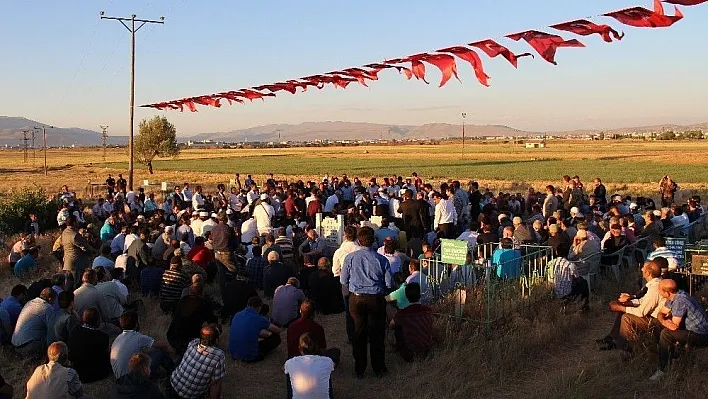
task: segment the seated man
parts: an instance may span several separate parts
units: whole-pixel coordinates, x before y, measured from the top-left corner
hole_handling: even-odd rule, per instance
[[[176,256],[170,260],[170,269],[164,272],[162,276],[162,283],[159,298],[160,296],[160,308],[166,313],[170,313],[180,298],[183,289],[189,285],[190,281],[190,277],[182,271],[182,259]]]
[[[333,394],[331,378],[331,374],[335,366],[334,362],[328,357],[320,355],[320,349],[317,342],[308,332],[299,337],[298,342],[299,356],[291,358],[285,362],[284,369],[287,380],[287,390],[288,398],[332,398]]]
[[[24,356],[35,357],[41,356],[46,347],[49,334],[54,325],[54,310],[52,304],[56,298],[56,292],[49,287],[43,289],[39,297],[31,300],[23,307],[19,315],[11,340],[11,342],[17,352]]]
[[[70,351],[69,358],[83,383],[87,383],[100,380],[108,376],[111,370],[109,358],[109,338],[107,334],[99,330],[100,319],[97,308],[90,307],[84,310],[82,316],[82,324],[73,329],[70,333],[67,342]]]
[[[659,288],[661,271],[659,265],[654,261],[647,261],[641,269],[643,278],[647,281],[646,286],[647,291],[641,298],[625,293],[621,294],[618,300],[610,302],[609,306],[610,310],[616,313],[616,318],[610,333],[604,338],[597,340],[598,344],[604,344],[599,350],[611,350],[616,348],[631,350],[629,343],[635,340],[638,332],[647,332],[652,326],[652,319],[658,314],[660,298]]]
[[[236,275],[235,279],[226,285],[226,292],[222,295],[224,303],[221,312],[222,324],[230,324],[232,316],[246,308],[248,301],[251,297],[258,296],[258,294],[255,288],[250,281],[250,276],[245,270],[239,270]]]
[[[162,278],[164,271],[160,266],[159,268],[153,260],[149,265],[142,270],[140,274],[140,285],[142,296],[158,296],[161,288]]]
[[[64,291],[59,294],[58,301],[60,308],[60,310],[56,312],[54,318],[53,337],[53,341],[60,341],[67,342],[71,331],[80,324],[80,321],[78,315],[74,310],[74,294],[69,291]]]
[[[110,363],[116,379],[119,379],[130,372],[129,367],[129,363],[132,355],[138,352],[147,352],[151,359],[151,373],[156,374],[161,365],[170,373],[174,368],[174,363],[169,353],[172,349],[168,343],[164,341],[158,341],[151,337],[138,332],[139,328],[138,314],[132,311],[128,311],[121,315],[120,321],[123,331],[115,340],[111,346],[110,351]]]
[[[673,280],[667,279],[660,282],[660,296],[667,300],[658,313],[658,320],[663,328],[659,334],[659,366],[657,371],[649,378],[653,381],[658,381],[664,374],[678,344],[689,347],[708,346],[708,315],[701,305],[684,291],[679,291],[676,284]]]
[[[95,258],[92,263],[92,268],[96,268],[101,267],[105,268],[109,270],[113,269],[115,266],[115,262],[110,258],[110,254],[111,250],[109,245],[105,244],[101,246],[100,251],[101,255]]]
[[[208,392],[210,398],[221,398],[222,381],[226,374],[224,352],[218,348],[220,329],[218,325],[211,324],[202,328],[200,332],[200,338],[190,342],[180,363],[171,375],[170,382],[167,386],[169,397],[184,398],[195,398],[206,397]]]
[[[570,262],[567,258],[570,248],[567,244],[561,244],[555,249],[556,258],[551,261],[549,265],[553,273],[549,273],[549,279],[554,285],[554,291],[557,297],[561,299],[565,305],[579,296],[583,301],[583,310],[589,309],[589,290],[588,283],[578,272],[574,263]]]
[[[48,363],[37,367],[27,383],[27,392],[26,399],[65,398],[87,398],[84,394],[83,387],[78,374],[73,368],[69,368],[68,347],[64,342],[57,342],[50,344],[47,350]]]
[[[432,346],[432,325],[433,317],[431,308],[425,305],[419,303],[421,294],[419,284],[413,282],[406,285],[405,291],[409,306],[396,312],[389,326],[394,330],[396,342],[396,349],[406,361],[411,362],[415,356],[425,356]]]
[[[252,257],[246,261],[245,268],[248,274],[248,281],[255,289],[263,289],[263,282],[264,270],[268,264],[268,262],[266,258],[262,256],[262,249],[259,245],[252,248]]]
[[[37,259],[39,255],[39,248],[35,246],[27,249],[23,249],[23,257],[15,263],[13,273],[16,277],[21,278],[28,274],[33,272],[38,266]]]
[[[652,245],[654,250],[647,255],[647,260],[649,261],[653,260],[658,257],[662,257],[666,259],[668,263],[668,271],[676,271],[678,268],[678,261],[675,255],[672,251],[667,248],[666,243],[666,238],[659,236],[654,238]]]
[[[513,249],[513,242],[511,238],[503,238],[501,242],[501,248],[496,249],[493,254],[492,263],[496,268],[496,276],[503,279],[513,279],[521,275],[521,254],[519,250]]]
[[[280,334],[282,330],[269,322],[266,318],[259,314],[263,305],[262,300],[256,296],[249,299],[247,307],[233,317],[230,329],[229,340],[229,351],[233,359],[249,362],[257,362],[263,360],[265,356],[279,345],[281,341]]]
[[[129,363],[129,373],[123,376],[117,380],[111,392],[111,398],[120,399],[135,399],[139,398],[152,399],[165,399],[165,397],[155,383],[150,380],[151,370],[151,360],[149,356],[143,353],[137,352],[131,357]]]
[[[299,282],[296,278],[292,277],[288,279],[286,284],[278,287],[275,291],[272,303],[272,314],[271,319],[275,325],[280,327],[285,328],[298,317],[298,311],[300,303],[306,299],[305,295],[299,287]]]
[[[272,298],[274,294],[275,289],[281,285],[286,284],[289,278],[295,276],[295,273],[291,265],[285,264],[279,261],[279,257],[277,252],[270,252],[268,258],[268,265],[265,266],[263,270],[263,276],[264,296],[267,298]]]
[[[216,323],[218,320],[211,305],[204,297],[204,287],[201,282],[197,282],[190,287],[189,294],[178,301],[173,313],[172,321],[167,332],[167,337],[170,344],[176,350],[178,354],[184,353],[189,342],[199,337],[201,327],[205,324]]]
[[[339,279],[333,275],[329,258],[323,257],[319,259],[316,271],[310,274],[308,287],[309,287],[308,297],[314,301],[315,308],[323,314],[334,314],[344,312],[344,306],[341,287],[339,283]]]
[[[15,326],[25,303],[27,296],[27,287],[21,284],[17,284],[11,289],[10,296],[3,299],[0,303],[0,308],[6,310],[9,316],[11,326],[14,331]]]
[[[338,348],[327,348],[325,333],[323,327],[314,320],[315,314],[314,305],[311,300],[305,300],[300,305],[300,317],[287,328],[287,355],[289,359],[294,357],[300,355],[300,350],[299,345],[301,336],[305,334],[309,334],[311,339],[315,341],[323,355],[333,359],[335,366],[339,363],[341,352]]]

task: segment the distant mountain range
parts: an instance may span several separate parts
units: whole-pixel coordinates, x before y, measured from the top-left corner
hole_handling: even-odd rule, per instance
[[[50,125],[25,118],[19,117],[14,117],[0,116],[0,146],[22,146],[23,130],[30,130],[27,137],[31,138],[31,130],[35,127],[46,127],[47,139],[47,146],[51,147],[64,146],[93,146],[102,145],[101,133],[95,131],[79,128],[62,128],[60,127],[50,128]],[[109,136],[107,140],[107,144],[112,145],[127,145],[128,140],[128,136]],[[42,147],[42,134],[41,130],[35,130],[35,148]],[[32,146],[30,141],[27,146]]]
[[[392,125],[369,123],[335,122],[306,122],[295,125],[283,124],[274,124],[224,132],[204,133],[189,137],[178,137],[179,142],[209,140],[228,143],[245,142],[339,140],[416,139],[436,139],[450,137],[460,137],[461,125],[435,123],[418,126],[406,125]],[[99,132],[80,128],[53,128],[47,130],[48,146],[92,146],[101,145],[101,136]],[[699,130],[708,131],[708,123],[691,125],[661,125],[599,130],[578,130],[558,132],[545,132],[550,135],[573,135],[596,134],[603,132],[607,134],[623,134],[635,132],[649,132]],[[25,118],[0,116],[0,146],[17,146],[22,144],[22,130],[49,125]],[[525,131],[502,125],[482,125],[466,124],[465,129],[466,137],[517,136],[538,136],[544,132]],[[109,136],[108,145],[126,145],[128,140],[127,136]],[[41,133],[34,142],[36,147],[41,146]]]

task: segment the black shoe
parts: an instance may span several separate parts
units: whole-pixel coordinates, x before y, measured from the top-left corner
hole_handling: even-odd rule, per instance
[[[600,339],[597,339],[596,342],[598,344],[604,345],[609,344],[614,342],[614,339],[608,335],[608,336],[605,337]]]
[[[613,343],[608,343],[598,349],[601,351],[608,351],[616,349],[616,345]]]

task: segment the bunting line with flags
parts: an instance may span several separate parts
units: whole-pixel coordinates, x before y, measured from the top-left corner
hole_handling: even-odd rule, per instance
[[[536,58],[529,52],[517,54],[490,38],[466,44],[443,48],[430,52],[416,54],[405,57],[388,59],[380,62],[279,82],[224,92],[142,105],[139,107],[163,110],[173,110],[198,112],[197,105],[221,108],[224,99],[230,106],[234,102],[244,104],[259,99],[264,101],[266,97],[276,97],[276,93],[285,92],[292,94],[306,92],[310,86],[321,89],[328,85],[344,89],[355,82],[367,88],[369,82],[379,80],[379,72],[393,68],[408,80],[414,78],[428,84],[426,77],[426,63],[435,67],[442,73],[439,87],[445,86],[453,77],[461,82],[458,73],[456,59],[464,60],[471,65],[479,83],[484,86],[490,86],[490,77],[485,71],[483,63],[477,51],[481,51],[490,58],[501,56],[509,62],[514,68],[518,68],[518,59],[524,57]],[[586,37],[597,34],[607,43],[623,40],[624,32],[620,32],[608,24],[599,24],[589,20],[597,18],[611,18],[624,25],[637,28],[668,28],[685,17],[677,6],[695,6],[707,2],[708,0],[654,0],[653,10],[638,6],[610,12],[591,17],[550,25],[550,28]],[[566,39],[559,35],[536,30],[529,30],[503,36],[513,41],[524,41],[547,62],[557,66],[555,58],[558,48],[581,48],[586,46],[577,39]],[[663,3],[674,4],[674,15],[665,15]]]

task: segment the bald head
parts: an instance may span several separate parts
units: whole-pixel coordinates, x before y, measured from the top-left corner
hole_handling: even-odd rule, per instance
[[[279,256],[277,252],[273,251],[272,251],[268,253],[268,255],[267,260],[272,263],[278,262],[279,260]]]
[[[649,261],[644,264],[642,270],[648,282],[649,280],[656,278],[661,277],[661,267],[657,262],[653,261]]]

